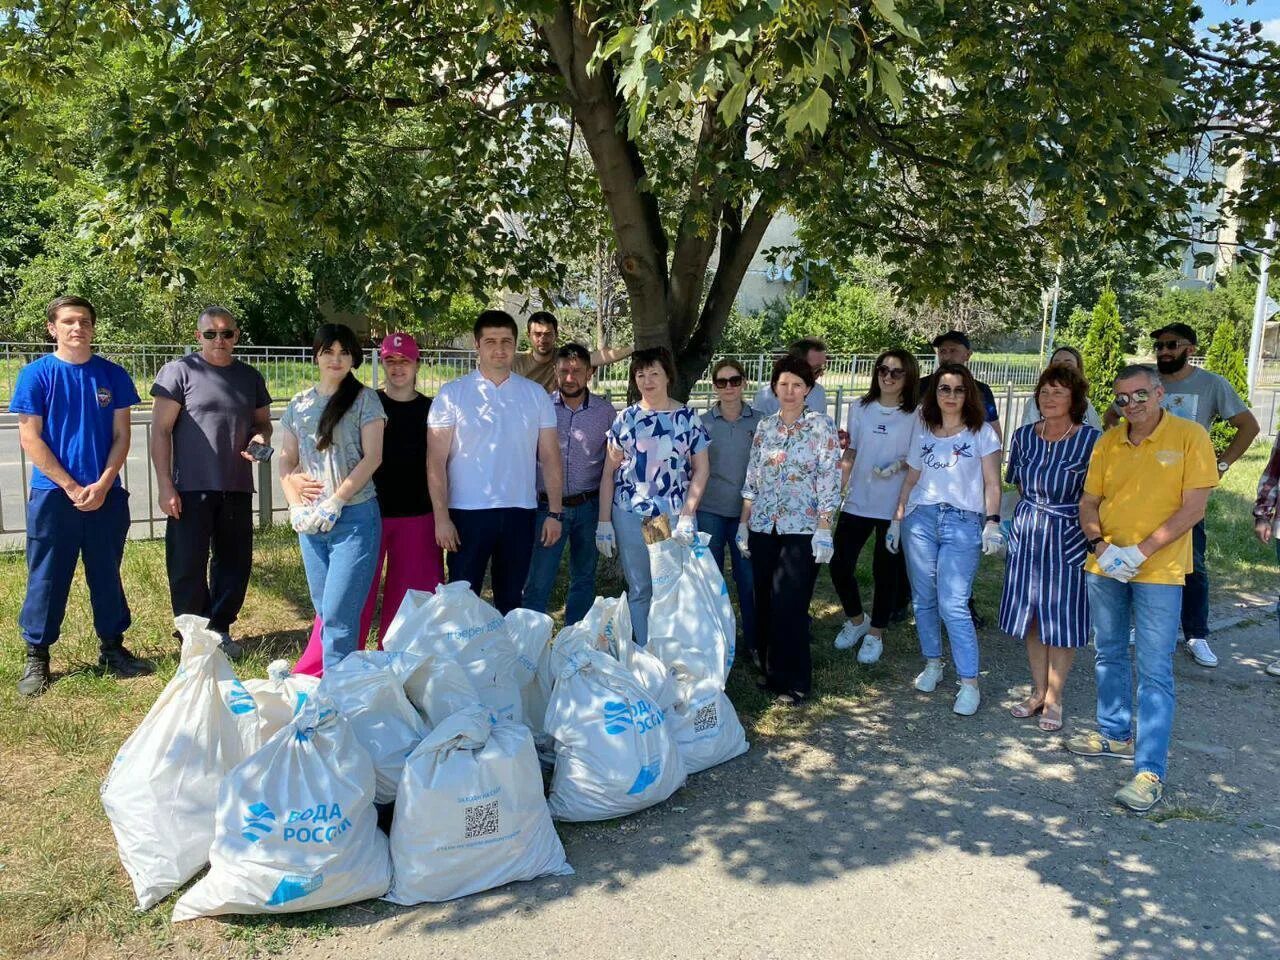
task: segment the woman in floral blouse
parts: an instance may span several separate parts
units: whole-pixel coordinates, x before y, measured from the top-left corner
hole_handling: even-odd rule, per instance
[[[641,400],[618,413],[607,437],[607,453],[600,490],[600,510],[596,538],[597,549],[605,556],[613,556],[615,540],[628,589],[628,599],[635,642],[642,647],[647,644],[648,617],[652,591],[648,549],[643,536],[643,520],[667,515],[673,528],[672,537],[689,546],[696,537],[696,511],[709,475],[708,435],[697,413],[667,395],[676,373],[670,351],[660,347],[637,350],[632,356],[631,379]]]
[[[744,500],[736,542],[741,552],[752,560],[755,589],[757,649],[766,674],[760,688],[776,695],[779,702],[796,705],[807,700],[811,692],[812,669],[808,628],[796,628],[806,623],[819,564],[829,563],[833,552],[831,521],[840,503],[839,446],[835,427],[829,415],[806,409],[805,400],[816,379],[805,359],[787,355],[775,362],[770,385],[781,406],[778,413],[764,418],[756,429],[742,495]]]

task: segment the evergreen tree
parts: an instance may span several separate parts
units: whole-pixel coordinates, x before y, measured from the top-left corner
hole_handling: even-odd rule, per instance
[[[1107,288],[1094,307],[1082,350],[1084,365],[1084,374],[1090,386],[1090,398],[1099,410],[1104,410],[1111,405],[1113,382],[1125,362],[1123,347],[1124,331],[1114,293]]]
[[[1225,378],[1242,398],[1248,403],[1247,363],[1236,325],[1231,318],[1223,318],[1215,329],[1210,346],[1205,358],[1205,368]],[[1224,421],[1219,421],[1212,426],[1210,433],[1216,450],[1220,455],[1236,436],[1236,428]]]

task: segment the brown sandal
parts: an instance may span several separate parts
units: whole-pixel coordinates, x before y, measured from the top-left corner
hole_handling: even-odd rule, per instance
[[[1063,726],[1063,709],[1061,705],[1055,706],[1042,705],[1042,714],[1039,721],[1039,729],[1046,732],[1055,732],[1061,730]]]
[[[1012,716],[1018,719],[1027,719],[1039,713],[1043,708],[1043,700],[1037,701],[1033,696],[1027,698],[1009,709]]]

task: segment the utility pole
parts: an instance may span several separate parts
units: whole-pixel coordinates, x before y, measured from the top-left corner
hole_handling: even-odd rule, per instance
[[[1261,361],[1261,352],[1267,299],[1268,275],[1271,258],[1269,253],[1270,241],[1275,240],[1276,228],[1275,220],[1270,220],[1264,233],[1268,244],[1261,254],[1259,265],[1259,278],[1255,301],[1248,359],[1248,378],[1249,398],[1251,403],[1255,392]]]

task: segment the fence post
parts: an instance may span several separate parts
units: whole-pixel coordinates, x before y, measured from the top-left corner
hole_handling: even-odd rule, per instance
[[[1013,385],[1012,380],[1006,380],[1005,413],[1003,423],[1002,440],[1003,438],[1002,448],[1006,450],[1011,442],[1013,427]]]
[[[379,385],[379,351],[373,348],[371,362],[371,371],[372,389],[377,390]]]
[[[269,529],[273,522],[273,491],[271,479],[271,461],[258,461],[259,517],[259,529]]]

